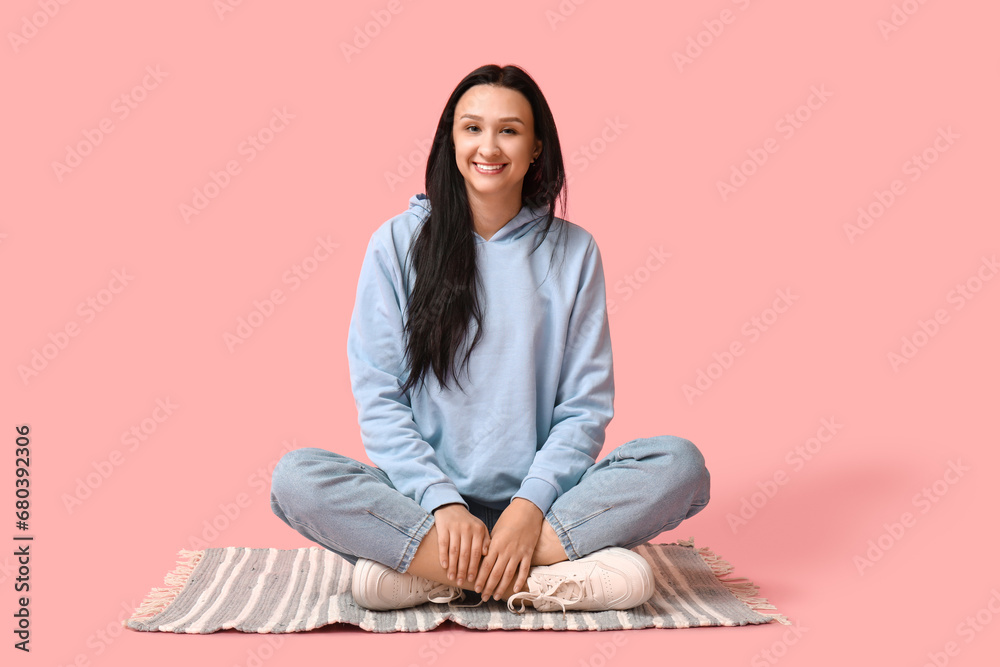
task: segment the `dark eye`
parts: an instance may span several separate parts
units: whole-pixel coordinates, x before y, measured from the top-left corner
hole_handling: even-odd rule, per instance
[[[501,131],[503,132],[509,132],[512,134],[517,134],[516,130],[512,128],[503,128],[505,129]],[[479,130],[478,126],[474,125],[470,125],[465,128],[468,130],[474,130],[472,129]]]

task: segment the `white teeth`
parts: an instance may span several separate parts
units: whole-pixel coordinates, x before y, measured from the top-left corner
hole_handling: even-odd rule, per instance
[[[506,165],[492,166],[487,166],[477,163],[476,162],[476,166],[480,169],[488,171],[497,171],[503,168]]]

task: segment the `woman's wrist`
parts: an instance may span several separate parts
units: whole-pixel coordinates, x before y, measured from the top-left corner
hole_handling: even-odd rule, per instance
[[[465,504],[454,502],[456,503],[448,503],[441,505],[434,509],[431,513],[436,514],[440,510],[447,508],[459,507],[465,509]]]
[[[539,520],[545,518],[540,508],[531,501],[525,498],[517,497],[512,499],[509,507],[515,508],[517,511],[525,514],[536,515]]]

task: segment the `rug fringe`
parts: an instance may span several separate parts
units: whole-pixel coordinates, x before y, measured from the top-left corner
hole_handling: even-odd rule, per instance
[[[149,619],[165,610],[176,598],[183,589],[193,571],[205,554],[204,550],[182,550],[177,553],[182,559],[177,561],[175,569],[167,574],[164,579],[165,588],[153,588],[136,610],[132,617],[122,621],[122,626],[127,628],[130,621],[140,622]]]
[[[735,567],[717,555],[709,547],[696,547],[692,537],[687,540],[678,540],[677,545],[694,548],[709,567],[719,582],[723,584],[735,597],[757,613],[770,618],[782,624],[791,625],[787,617],[777,612],[761,611],[777,609],[765,598],[757,595],[759,588],[750,580],[746,578],[722,578],[732,573]]]

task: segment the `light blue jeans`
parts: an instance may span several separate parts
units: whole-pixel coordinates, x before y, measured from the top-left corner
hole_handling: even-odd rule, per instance
[[[558,536],[571,561],[611,545],[628,548],[644,543],[700,512],[710,500],[710,477],[702,454],[690,441],[672,435],[635,439],[620,446],[589,468],[574,487],[557,497],[545,517]],[[400,572],[406,572],[419,545],[434,523],[434,516],[410,498],[397,491],[384,471],[330,451],[314,447],[290,451],[278,461],[272,476],[270,503],[273,512],[284,522],[310,540],[355,564],[359,557],[377,561]],[[471,513],[484,522],[491,533],[503,509],[490,508],[465,498]]]

